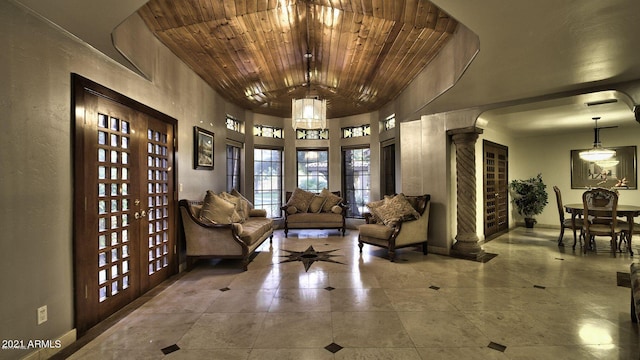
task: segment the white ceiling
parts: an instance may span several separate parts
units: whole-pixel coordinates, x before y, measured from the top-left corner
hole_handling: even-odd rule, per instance
[[[634,121],[630,106],[623,101],[595,107],[586,107],[584,97],[569,96],[591,91],[595,88],[607,89],[608,85],[640,79],[640,47],[636,38],[640,32],[640,0],[547,0],[525,1],[487,0],[480,1],[458,0],[432,0],[436,4],[480,36],[480,52],[458,83],[450,90],[423,109],[422,113],[432,113],[498,104],[504,108],[485,112],[481,117],[493,124],[517,133],[523,130],[543,132],[550,130],[593,127],[592,116],[602,116],[599,126],[640,126]],[[146,1],[140,0],[12,0],[29,8],[77,36],[116,60],[126,64],[126,60],[117,53],[110,42],[112,30]],[[523,99],[533,99],[559,93],[568,94],[565,99],[538,101],[522,106]],[[509,106],[511,102],[520,104]]]

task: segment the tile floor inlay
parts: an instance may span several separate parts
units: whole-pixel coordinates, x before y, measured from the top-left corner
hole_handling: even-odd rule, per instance
[[[507,347],[503,345],[493,342],[492,342],[487,346],[490,348],[494,350],[501,351],[499,352],[503,352],[505,351]]]
[[[174,344],[172,345],[171,345],[160,350],[162,351],[164,355],[168,355],[169,354],[177,351],[181,349],[180,348],[178,345]]]
[[[334,354],[336,353],[342,349],[343,349],[343,347],[335,343],[331,343],[324,348]]]
[[[288,252],[290,255],[285,255],[280,257],[288,257],[288,259],[280,262],[281,263],[292,262],[299,261],[303,263],[304,267],[307,272],[313,263],[317,261],[321,261],[341,264],[345,265],[344,263],[336,261],[331,259],[333,257],[337,257],[340,255],[331,255],[331,253],[339,249],[335,249],[327,251],[316,251],[313,246],[309,246],[306,250],[301,252],[297,251],[292,251],[284,249],[281,250]]]

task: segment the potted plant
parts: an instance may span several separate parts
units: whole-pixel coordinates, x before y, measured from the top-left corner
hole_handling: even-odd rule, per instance
[[[525,218],[525,224],[527,228],[532,228],[536,221],[533,216],[540,214],[548,203],[548,195],[546,191],[546,186],[542,179],[542,175],[539,174],[535,177],[524,180],[512,180],[509,186],[512,194],[512,200],[517,208],[519,214]]]

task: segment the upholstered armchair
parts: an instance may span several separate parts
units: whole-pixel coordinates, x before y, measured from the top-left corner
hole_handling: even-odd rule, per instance
[[[391,262],[395,262],[396,249],[418,245],[422,245],[423,254],[427,255],[428,230],[430,206],[430,195],[427,194],[418,196],[406,196],[400,194],[393,197],[388,197],[384,200],[377,202],[380,209],[401,196],[407,201],[418,216],[393,215],[385,219],[380,216],[381,211],[377,211],[371,203],[369,207],[372,213],[365,213],[365,224],[359,226],[359,232],[358,245],[362,254],[363,245],[367,244],[382,247],[387,249],[389,258]]]

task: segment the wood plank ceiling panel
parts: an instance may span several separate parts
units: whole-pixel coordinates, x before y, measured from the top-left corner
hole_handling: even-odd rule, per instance
[[[456,28],[457,22],[426,0],[151,0],[139,10],[139,14],[156,37],[227,100],[252,111],[286,118],[290,116],[291,99],[309,95],[327,99],[329,118],[342,117],[376,110],[395,98],[424,68],[436,55]],[[310,60],[311,86],[307,87],[307,42],[313,56]]]

